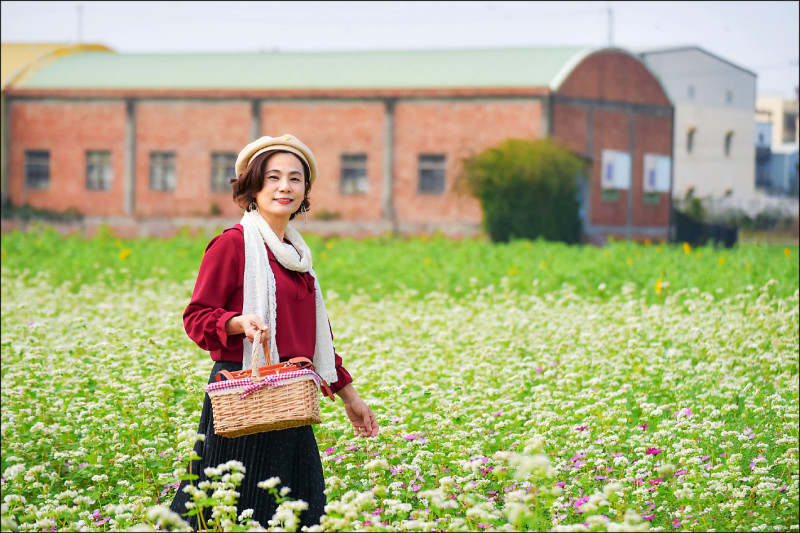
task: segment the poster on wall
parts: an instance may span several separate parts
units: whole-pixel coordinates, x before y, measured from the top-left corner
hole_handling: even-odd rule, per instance
[[[643,193],[655,193],[670,192],[671,157],[657,154],[647,153],[644,156],[643,183]]]
[[[612,150],[602,150],[601,188],[607,190],[621,189],[626,190],[630,188],[631,184],[631,157],[628,152],[624,152]]]

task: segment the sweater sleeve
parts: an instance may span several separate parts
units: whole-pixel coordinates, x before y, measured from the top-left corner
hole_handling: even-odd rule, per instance
[[[241,309],[229,309],[231,298],[237,286],[240,268],[239,252],[237,248],[237,232],[229,231],[212,239],[207,248],[201,264],[191,300],[183,315],[185,329],[189,337],[201,348],[208,351],[233,348],[238,343],[242,343],[243,333],[228,337],[224,325],[231,317],[241,314]]]

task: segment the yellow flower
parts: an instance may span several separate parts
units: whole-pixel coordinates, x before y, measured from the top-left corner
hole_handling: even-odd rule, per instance
[[[326,259],[328,256],[327,252],[326,251],[322,251],[320,254],[320,258],[322,259]]]
[[[692,249],[690,244],[688,242],[684,242],[683,244],[683,248],[686,255],[691,254]]]
[[[118,256],[120,260],[124,260],[128,258],[131,254],[131,250],[126,248],[121,251],[118,255]]]
[[[724,265],[726,260],[724,256],[721,256],[718,261],[719,263],[719,265]]]
[[[634,262],[634,260],[630,257],[628,257],[627,260],[627,264],[632,267]]]
[[[430,266],[432,263],[433,262],[431,258],[429,257],[425,257],[424,262],[424,263],[426,266]]]
[[[510,268],[508,272],[509,275],[512,276],[517,276],[515,275],[519,274],[519,268],[515,266],[511,268]]]
[[[745,266],[747,274],[748,273],[752,272],[751,271],[752,266],[750,262],[748,261]]]
[[[331,241],[327,241],[325,245],[325,248],[329,250],[334,248],[334,243]]]
[[[784,254],[787,258],[790,257],[791,257],[791,250],[787,248],[784,249]]]
[[[650,246],[652,243],[651,239],[647,238],[644,241],[644,245],[646,246]]]
[[[543,260],[541,260],[540,263],[540,267],[542,270],[546,270],[547,268],[547,263]]]
[[[655,291],[657,295],[660,295],[661,294],[663,290],[662,286],[663,284],[662,279],[658,279],[655,285]]]

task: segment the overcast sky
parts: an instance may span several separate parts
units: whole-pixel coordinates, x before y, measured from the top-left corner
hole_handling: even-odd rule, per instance
[[[301,51],[393,49],[428,49],[519,46],[605,46],[610,43],[633,51],[695,44],[758,75],[757,93],[794,97],[798,81],[798,50],[800,43],[798,2],[650,2],[646,1],[586,2],[522,2],[482,1],[460,2],[214,2],[78,2],[2,1],[2,42],[86,42],[103,44],[119,52],[188,52],[276,50]]]

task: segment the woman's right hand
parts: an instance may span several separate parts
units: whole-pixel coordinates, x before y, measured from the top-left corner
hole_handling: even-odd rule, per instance
[[[261,335],[260,342],[266,347],[270,337],[268,326],[255,314],[247,314],[233,317],[226,322],[225,327],[227,335],[232,335],[244,333],[248,340],[252,343],[257,331],[261,331]]]

